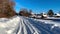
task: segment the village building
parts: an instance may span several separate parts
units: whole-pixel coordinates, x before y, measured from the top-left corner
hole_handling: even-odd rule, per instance
[[[60,17],[60,14],[58,13],[57,13],[53,16],[56,17]]]

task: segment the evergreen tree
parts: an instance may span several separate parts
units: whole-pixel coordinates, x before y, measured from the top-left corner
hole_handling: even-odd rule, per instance
[[[52,17],[54,14],[53,10],[49,10],[47,14]]]

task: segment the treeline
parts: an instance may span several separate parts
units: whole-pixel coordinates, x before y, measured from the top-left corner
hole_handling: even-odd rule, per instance
[[[53,17],[53,15],[56,15],[52,9],[49,10],[45,13],[46,12],[43,12],[50,17]],[[40,13],[41,16],[43,13]]]
[[[31,12],[32,14],[32,10],[30,10],[24,9],[24,8],[19,11],[19,13],[16,13],[14,9],[15,3],[13,0],[0,0],[0,18],[8,18],[12,17],[16,15],[24,16],[28,17],[32,15]],[[57,14],[54,14],[53,10],[49,10],[47,14],[47,15],[52,16]],[[42,16],[42,13],[41,14]]]
[[[8,18],[12,17],[16,15],[19,15],[29,17],[27,16],[31,15],[28,11],[27,9],[20,9],[22,10],[18,13],[16,13],[14,9],[15,3],[13,0],[0,0],[0,18]]]
[[[32,10],[27,11],[29,10],[23,8],[23,9],[20,10],[19,13],[20,16],[26,16],[27,17],[31,16],[31,14]]]

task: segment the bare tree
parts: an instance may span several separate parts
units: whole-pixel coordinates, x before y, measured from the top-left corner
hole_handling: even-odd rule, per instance
[[[3,13],[4,16],[1,17],[5,17],[6,14],[6,17],[14,16],[16,12],[14,10],[15,2],[14,4],[13,0],[0,0],[0,15],[1,13],[0,17]]]

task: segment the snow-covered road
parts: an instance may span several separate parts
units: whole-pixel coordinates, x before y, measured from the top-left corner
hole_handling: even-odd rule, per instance
[[[59,27],[55,27],[52,29],[51,28],[54,24],[45,24],[44,22],[41,21],[38,21],[33,19],[27,18],[26,17],[22,17],[22,16],[16,16],[10,19],[0,19],[0,34],[60,34],[60,30],[57,29],[60,29]],[[2,21],[2,20],[4,20]],[[3,22],[3,21],[5,21]]]

